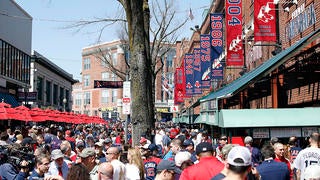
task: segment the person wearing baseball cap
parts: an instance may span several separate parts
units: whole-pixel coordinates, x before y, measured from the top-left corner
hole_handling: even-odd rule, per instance
[[[153,152],[153,150],[154,152],[157,148],[156,144],[146,144],[145,146],[141,147],[142,156],[144,156],[143,163],[144,163],[144,167],[147,173],[146,174],[146,179],[154,179],[155,177],[156,172],[157,168],[157,165],[160,163],[161,159],[155,156]]]
[[[197,161],[196,153],[194,147],[194,143],[191,139],[187,139],[183,142],[183,146],[187,152],[188,151],[191,155],[191,159],[193,163],[197,163],[198,159]]]
[[[51,152],[51,159],[53,160],[50,164],[49,168],[48,173],[45,174],[48,175],[57,175],[63,177],[65,180],[67,177],[67,173],[68,175],[69,168],[66,162],[65,160],[64,162],[64,155],[60,149],[56,149]]]
[[[180,177],[180,180],[187,180],[191,179],[195,180],[200,179],[198,180],[206,179],[210,179],[216,175],[221,172],[224,167],[224,164],[219,161],[215,156],[215,152],[213,147],[211,143],[205,142],[200,142],[196,147],[196,153],[199,160],[199,163],[193,165],[188,167],[189,168],[184,169]]]
[[[229,153],[227,159],[226,168],[228,169],[228,173],[227,173],[225,178],[223,179],[238,180],[245,180],[247,176],[251,169],[252,160],[251,159],[251,154],[248,148],[241,146],[235,146],[234,148],[233,146]]]
[[[175,178],[175,174],[179,172],[175,165],[176,164],[172,161],[167,160],[163,160],[158,164],[157,168],[155,180],[174,180]]]
[[[90,178],[93,179],[98,179],[98,166],[96,162],[96,154],[95,149],[91,148],[84,148],[82,152],[77,155],[81,158],[81,163],[85,165],[90,172]]]

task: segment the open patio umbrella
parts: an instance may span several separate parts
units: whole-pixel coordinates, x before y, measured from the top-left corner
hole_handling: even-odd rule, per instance
[[[32,119],[32,121],[37,122],[43,122],[47,120],[48,119],[47,116],[48,116],[46,112],[43,110],[39,108],[34,108],[29,111]]]
[[[15,119],[18,120],[22,118],[22,117],[19,116],[19,114],[17,114],[15,109],[10,107],[12,106],[11,105],[3,102],[0,102],[0,119],[3,120]]]
[[[31,110],[23,105],[21,105],[19,106],[14,108],[14,109],[19,116],[20,117],[16,120],[27,121],[25,122],[32,121],[32,119],[29,111]]]

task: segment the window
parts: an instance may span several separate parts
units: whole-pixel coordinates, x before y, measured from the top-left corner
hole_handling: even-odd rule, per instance
[[[106,81],[109,80],[110,76],[110,73],[108,72],[102,72],[101,76],[103,77],[101,79]]]
[[[117,79],[117,75],[114,73],[112,73],[111,76],[111,81],[116,81]]]
[[[75,104],[76,106],[80,106],[83,104],[81,102],[82,98],[82,94],[81,93],[77,93],[76,95],[75,93]]]
[[[175,51],[171,50],[167,53],[166,57],[167,55],[166,62],[166,66],[170,68],[173,67],[173,59],[175,55]]]
[[[102,90],[101,99],[101,103],[108,103],[109,95],[109,90]]]
[[[86,70],[90,69],[90,59],[89,58],[85,58],[83,61],[84,67],[83,66],[84,70]]]
[[[101,62],[100,63],[102,67],[107,67],[107,63],[106,63],[105,59],[96,58],[97,62]]]
[[[91,96],[90,92],[85,92],[84,95],[84,105],[90,104],[90,96]]]
[[[53,104],[57,105],[58,103],[58,85],[54,84],[53,87]]]
[[[50,81],[46,81],[46,101],[47,103],[51,103],[51,90],[52,86],[51,88],[51,82]]]
[[[90,85],[90,75],[84,75],[83,78],[84,78],[83,83],[84,81],[84,86],[86,87]]]
[[[62,87],[60,87],[60,92],[59,101],[59,105],[62,106],[63,106],[63,99],[65,95],[64,92],[64,88]]]
[[[173,84],[173,73],[169,72],[167,72],[167,76],[168,84],[171,85]]]
[[[115,67],[117,64],[117,58],[118,54],[116,53],[112,53],[112,63]]]
[[[37,87],[37,92],[38,100],[41,101],[43,100],[43,93],[44,89],[43,84],[44,84],[43,79],[42,77],[37,77],[37,85],[36,89]]]
[[[117,92],[118,90],[117,89],[113,89],[112,92],[112,101],[113,103],[117,101]]]

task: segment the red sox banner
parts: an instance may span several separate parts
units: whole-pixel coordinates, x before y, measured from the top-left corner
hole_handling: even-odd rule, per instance
[[[210,35],[208,34],[201,34],[200,37],[200,50],[201,70],[201,88],[204,89],[209,89],[211,86],[211,66],[212,64],[210,54],[211,45],[210,40]]]
[[[201,65],[200,50],[201,52],[200,48],[195,48],[193,49],[194,59],[193,67],[194,69],[194,94],[202,94],[201,83]]]
[[[275,0],[255,0],[254,3],[254,40],[255,42],[259,41],[263,41],[276,42],[276,25],[275,6],[273,2]]]
[[[183,68],[176,68],[175,74],[175,78],[174,95],[174,103],[177,104],[184,102],[185,91],[184,80],[185,82],[184,77]]]
[[[242,0],[226,0],[226,34],[227,32],[226,39],[227,54],[226,61],[226,66],[243,66],[244,64],[243,50],[242,37]]]
[[[186,88],[186,96],[191,96],[193,95],[194,83],[194,72],[193,65],[194,59],[193,54],[189,53],[184,55],[186,56],[184,57],[185,61],[184,65],[185,67],[185,72]]]
[[[212,79],[223,79],[223,66],[221,60],[223,59],[218,57],[222,56],[221,55],[223,51],[223,14],[213,13],[215,14],[210,14],[210,25],[211,45],[211,59],[213,59],[212,68]]]

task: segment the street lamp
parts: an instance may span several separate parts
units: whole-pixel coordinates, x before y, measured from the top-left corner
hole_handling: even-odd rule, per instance
[[[64,113],[66,111],[66,107],[67,99],[65,97],[63,100],[64,109]]]

